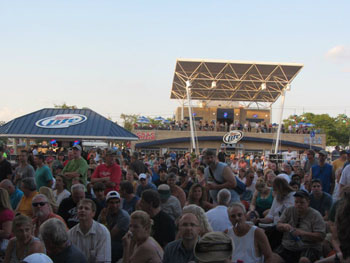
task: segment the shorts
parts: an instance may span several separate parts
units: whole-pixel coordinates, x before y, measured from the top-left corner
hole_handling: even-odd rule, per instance
[[[322,256],[322,252],[320,250],[313,248],[307,248],[303,250],[299,251],[291,251],[285,248],[281,245],[274,251],[287,263],[294,263],[298,262],[301,257],[305,257],[309,259],[311,262],[315,262],[317,260]]]

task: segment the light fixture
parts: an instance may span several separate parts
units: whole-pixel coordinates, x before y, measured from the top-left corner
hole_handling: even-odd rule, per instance
[[[216,81],[212,81],[211,86],[211,88],[216,88],[217,86],[216,87],[217,82]]]
[[[192,86],[192,84],[190,80],[187,80],[186,83],[186,87],[188,87]]]
[[[285,88],[286,91],[290,91],[291,89],[291,85],[289,84],[287,84]]]
[[[261,86],[261,90],[266,90],[267,86],[266,88],[266,83],[262,83]]]

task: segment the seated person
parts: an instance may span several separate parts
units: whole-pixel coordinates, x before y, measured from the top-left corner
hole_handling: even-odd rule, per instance
[[[277,225],[277,230],[283,232],[282,244],[275,251],[280,257],[280,262],[294,263],[299,262],[301,263],[314,262],[322,256],[322,242],[325,236],[326,226],[321,214],[313,208],[309,207],[310,199],[309,194],[305,191],[302,190],[295,193],[295,205],[287,208],[283,213]]]
[[[326,221],[327,220],[329,211],[330,211],[332,204],[333,200],[331,195],[327,193],[322,191],[322,182],[318,179],[313,179],[311,185],[312,192],[310,196],[310,207],[311,207],[320,212]]]

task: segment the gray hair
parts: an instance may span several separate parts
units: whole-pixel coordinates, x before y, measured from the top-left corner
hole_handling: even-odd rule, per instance
[[[71,187],[71,193],[73,193],[73,191],[78,190],[85,192],[85,186],[82,184],[73,184]]]
[[[37,194],[37,195],[33,197],[32,202],[34,202],[34,200],[40,197],[44,199],[45,201],[45,202],[49,203],[48,198],[43,194]]]
[[[199,222],[201,229],[201,235],[205,234],[205,233],[213,231],[212,227],[210,225],[207,217],[205,213],[204,209],[194,204],[190,204],[192,205],[188,205],[183,208],[183,214],[190,213],[194,214],[197,218]]]
[[[227,206],[230,203],[231,199],[231,194],[229,190],[225,188],[223,189],[222,189],[218,192],[217,197],[218,204],[221,205]]]
[[[35,191],[36,190],[36,186],[35,179],[31,177],[27,177],[29,178],[24,178],[22,181],[23,185],[24,183],[25,188],[26,188],[31,191]]]
[[[246,209],[244,205],[240,202],[235,202],[231,204],[228,208],[228,212],[230,212],[231,209],[235,207],[237,207],[241,208],[245,215],[246,213]]]
[[[51,218],[44,222],[40,227],[39,233],[41,238],[44,242],[48,240],[54,245],[59,246],[61,246],[68,241],[68,233],[67,233],[65,224],[60,220],[56,218]]]

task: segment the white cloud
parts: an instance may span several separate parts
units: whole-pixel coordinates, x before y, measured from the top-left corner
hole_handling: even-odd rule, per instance
[[[349,62],[350,58],[350,46],[341,45],[337,45],[339,46],[336,46],[327,51],[326,56],[329,59],[334,60],[340,62]]]
[[[21,109],[11,110],[11,109],[7,107],[2,107],[4,108],[0,108],[0,121],[4,121],[6,122],[10,121],[15,118],[21,116],[25,114],[25,112]]]

